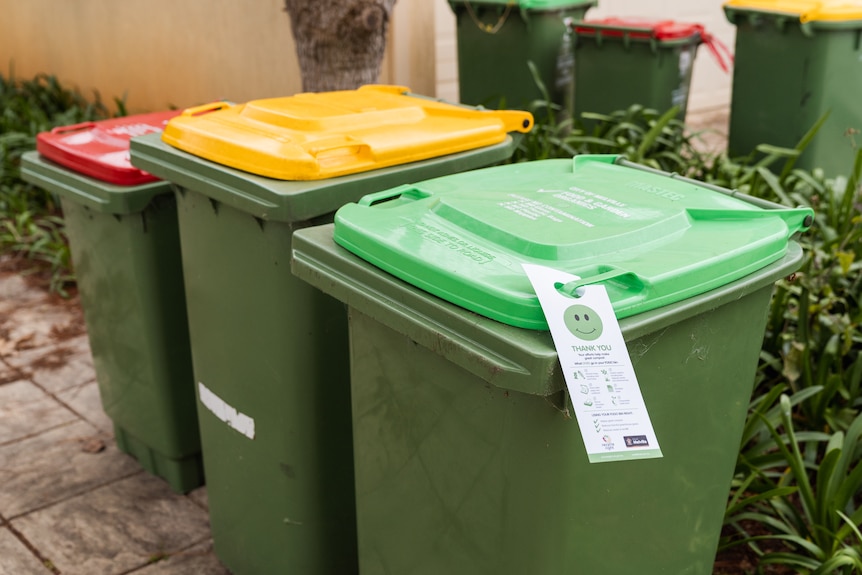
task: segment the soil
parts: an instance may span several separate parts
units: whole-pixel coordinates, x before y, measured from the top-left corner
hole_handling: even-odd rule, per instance
[[[759,563],[757,554],[746,545],[738,545],[721,551],[717,554],[713,569],[713,575],[752,575],[756,573],[760,575],[796,575],[796,571],[787,567],[774,565],[765,565],[758,568]],[[785,550],[780,543],[767,542],[760,542],[761,549],[775,551]],[[753,535],[759,526],[763,533],[767,533],[759,525],[752,523],[744,526]],[[730,537],[734,532],[731,527],[725,527],[722,533],[722,537]]]
[[[44,264],[0,253],[0,277],[19,275],[28,287],[40,293],[38,302],[63,309],[67,312],[70,321],[53,327],[50,334],[52,340],[59,343],[86,334],[86,329],[77,289],[74,284],[65,286],[65,295],[50,291],[51,277],[50,271]],[[21,351],[34,346],[29,340],[33,337],[22,337],[13,342],[8,341],[9,333],[4,321],[0,317],[0,358],[3,354],[2,349],[3,345],[13,345],[13,350]],[[65,358],[62,347],[53,356],[45,361],[62,362]],[[26,305],[33,302],[32,297],[28,297],[26,302],[21,302],[20,305]]]

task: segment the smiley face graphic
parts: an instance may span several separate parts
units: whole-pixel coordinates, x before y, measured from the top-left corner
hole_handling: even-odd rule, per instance
[[[600,316],[592,309],[583,305],[578,304],[568,307],[564,314],[564,322],[571,333],[576,337],[583,340],[592,341],[601,336],[603,330],[603,326]]]

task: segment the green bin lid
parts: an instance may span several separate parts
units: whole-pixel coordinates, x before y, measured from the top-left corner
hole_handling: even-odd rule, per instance
[[[376,266],[428,292],[484,316],[517,327],[547,330],[547,323],[521,263],[543,264],[583,278],[562,288],[571,293],[584,284],[604,283],[619,319],[695,296],[743,277],[783,257],[791,235],[812,225],[813,211],[807,208],[793,209],[633,164],[611,155],[583,156],[568,160],[547,160],[494,167],[440,178],[364,196],[358,203],[345,205],[335,215],[334,241]]]
[[[597,5],[597,0],[469,0],[469,4],[476,5],[488,4],[495,5],[509,5],[525,10],[548,10],[587,7],[591,7]],[[449,0],[451,6],[456,7],[468,4],[468,0]]]

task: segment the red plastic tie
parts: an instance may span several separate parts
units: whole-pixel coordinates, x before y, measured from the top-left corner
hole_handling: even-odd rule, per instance
[[[730,67],[734,62],[734,56],[726,45],[714,35],[702,30],[701,34],[703,41],[716,60],[719,66],[725,73],[729,73]]]

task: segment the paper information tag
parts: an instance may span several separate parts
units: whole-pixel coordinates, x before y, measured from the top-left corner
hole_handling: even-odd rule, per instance
[[[536,292],[550,329],[589,460],[593,463],[637,459],[660,458],[662,454],[647,411],[616,316],[604,286],[599,284],[578,288],[579,298],[563,294],[556,287],[580,278],[555,269],[529,264],[522,264]]]

